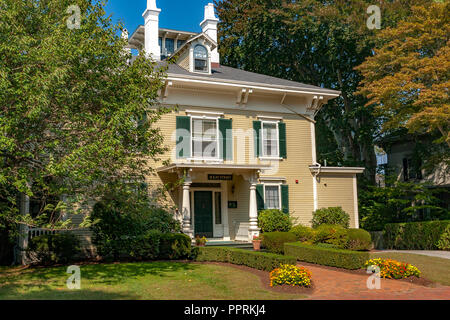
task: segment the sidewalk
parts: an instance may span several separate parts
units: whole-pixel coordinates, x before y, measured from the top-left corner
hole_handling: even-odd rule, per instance
[[[450,286],[446,286],[436,285],[436,287],[428,287],[399,280],[381,279],[381,289],[367,289],[367,280],[369,275],[347,272],[305,263],[299,262],[297,266],[303,266],[311,271],[315,288],[314,292],[310,295],[309,299],[320,300],[450,300]]]
[[[404,253],[408,253],[422,255],[437,257],[446,259],[450,259],[450,251],[434,250],[378,250],[376,251],[383,252],[391,252]]]

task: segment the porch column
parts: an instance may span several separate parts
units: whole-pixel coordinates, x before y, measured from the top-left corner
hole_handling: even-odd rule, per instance
[[[183,185],[183,195],[182,204],[183,226],[183,233],[190,236],[192,238],[193,238],[193,234],[191,226],[191,222],[190,201],[190,187],[191,183],[192,183],[190,179],[186,179]]]
[[[249,213],[249,220],[250,224],[249,229],[249,241],[252,241],[254,236],[259,236],[258,220],[257,204],[256,189],[257,183],[256,179],[252,179],[248,182],[250,182],[250,186]]]

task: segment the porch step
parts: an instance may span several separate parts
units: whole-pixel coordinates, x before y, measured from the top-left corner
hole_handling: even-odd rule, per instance
[[[245,249],[253,249],[253,244],[248,242],[232,241],[210,241],[206,243],[206,246],[218,246],[231,247]]]

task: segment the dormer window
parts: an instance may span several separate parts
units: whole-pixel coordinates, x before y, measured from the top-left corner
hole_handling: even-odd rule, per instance
[[[208,52],[206,48],[204,46],[200,45],[196,45],[194,49],[194,67],[195,71],[200,72],[208,72]]]

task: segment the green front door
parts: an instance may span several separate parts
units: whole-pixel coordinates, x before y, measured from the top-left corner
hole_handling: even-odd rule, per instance
[[[194,230],[195,236],[211,238],[213,237],[213,208],[212,191],[194,191],[194,217],[195,223]]]

